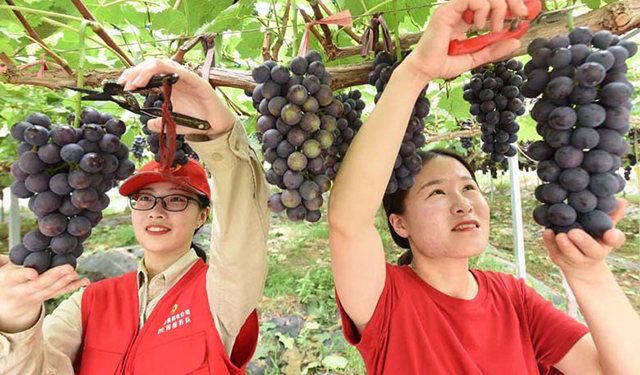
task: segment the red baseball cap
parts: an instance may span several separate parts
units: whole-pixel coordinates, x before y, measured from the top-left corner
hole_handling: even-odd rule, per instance
[[[211,192],[206,172],[200,163],[190,157],[186,165],[178,165],[171,169],[171,176],[184,179],[186,180],[186,186],[190,188],[197,194],[204,195],[210,200],[211,196]],[[125,181],[119,188],[119,193],[125,197],[137,192],[144,187],[152,183],[159,182],[171,182],[160,173],[160,164],[154,160],[142,167],[132,176]]]

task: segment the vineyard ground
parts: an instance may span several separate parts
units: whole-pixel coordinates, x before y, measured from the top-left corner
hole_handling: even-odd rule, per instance
[[[336,310],[328,247],[329,232],[324,211],[320,224],[293,223],[280,216],[273,216],[269,240],[269,273],[264,293],[259,305],[261,328],[260,342],[250,369],[252,374],[314,374],[333,373],[364,374],[364,366],[358,352],[344,340]],[[480,183],[491,208],[491,226],[490,249],[472,261],[472,267],[513,273],[513,246],[510,193],[507,175],[502,175],[494,181],[491,195],[489,179],[479,174]],[[537,182],[534,174],[528,174],[521,186],[527,273],[544,285],[533,284],[538,290],[560,308],[565,308],[564,295],[559,272],[549,259],[541,239],[541,229],[533,220],[529,214],[537,204],[532,194]],[[631,204],[619,227],[628,237],[624,247],[615,251],[615,265],[610,263],[618,281],[636,310],[640,311],[640,241],[639,235],[640,199],[636,181],[632,180],[624,193]],[[111,211],[110,215],[96,228],[86,244],[87,252],[102,251],[110,248],[135,244],[135,239],[126,211]],[[389,262],[394,263],[402,252],[393,242],[387,232],[384,214],[380,211],[376,223],[384,244]],[[6,254],[8,246],[7,225],[0,227],[0,246]],[[35,221],[26,215],[21,224],[23,233],[36,226]],[[65,297],[61,297],[48,306],[49,311]]]

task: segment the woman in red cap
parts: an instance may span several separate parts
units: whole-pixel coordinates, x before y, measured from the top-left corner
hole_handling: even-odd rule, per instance
[[[243,374],[256,346],[258,334],[256,307],[266,276],[266,241],[269,224],[269,212],[266,204],[268,192],[263,170],[241,124],[217,96],[207,81],[173,62],[153,60],[124,71],[118,82],[128,90],[144,86],[153,75],[161,73],[178,73],[181,79],[174,85],[171,99],[174,111],[206,120],[213,126],[206,132],[178,126],[176,131],[183,134],[211,172],[214,190],[212,195],[204,168],[191,158],[185,166],[173,168],[170,175],[161,173],[159,164],[152,160],[120,186],[120,193],[130,200],[132,227],[145,253],[137,272],[97,282],[76,292],[45,319],[43,301],[88,286],[88,280],[80,278],[69,265],[56,267],[40,275],[32,269],[13,266],[5,256],[0,257],[0,374],[6,374],[157,374]],[[206,221],[211,209],[213,213],[211,244],[208,265],[204,251],[192,243],[193,235]],[[160,118],[148,122],[150,130],[160,131]]]
[[[489,240],[489,207],[476,182],[473,170],[463,158],[450,152],[430,151],[422,157],[422,168],[410,189],[385,196],[385,191],[415,103],[421,92],[433,78],[451,79],[475,67],[503,58],[521,45],[517,39],[507,39],[488,46],[476,53],[448,57],[449,41],[464,37],[469,26],[463,20],[463,11],[474,10],[475,25],[481,30],[488,20],[494,31],[502,30],[506,9],[519,17],[527,12],[522,0],[450,0],[435,10],[417,46],[394,71],[373,111],[356,136],[340,168],[329,202],[330,243],[333,273],[345,337],[360,351],[369,374],[546,374],[557,369],[567,374],[638,374],[640,370],[640,320],[604,260],[612,249],[624,244],[624,234],[616,228],[610,229],[597,241],[578,228],[556,236],[550,228],[544,231],[543,238],[551,258],[564,273],[575,295],[588,327],[568,317],[519,279],[500,273],[469,269],[469,259],[484,252]],[[386,264],[383,244],[374,224],[381,201],[387,213],[389,228],[395,242],[408,250],[398,266]],[[622,217],[627,202],[621,199],[617,211],[610,213],[614,224]],[[375,161],[370,155],[375,150]]]

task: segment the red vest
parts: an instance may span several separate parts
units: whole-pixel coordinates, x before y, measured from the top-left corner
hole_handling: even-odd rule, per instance
[[[226,354],[213,320],[206,291],[206,273],[208,266],[200,259],[167,294],[163,296],[139,332],[139,307],[137,273],[131,272],[117,278],[107,279],[91,285],[84,292],[82,302],[83,345],[75,364],[76,373],[92,375],[135,374],[169,374],[173,375],[188,374],[243,374],[256,348],[258,336],[258,318],[255,309],[246,321],[235,342],[231,359]]]

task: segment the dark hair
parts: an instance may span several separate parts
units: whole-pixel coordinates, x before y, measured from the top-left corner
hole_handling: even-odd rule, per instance
[[[394,241],[398,246],[408,250],[400,256],[398,260],[398,265],[407,265],[412,262],[413,256],[410,246],[409,240],[399,235],[395,230],[389,219],[392,214],[400,214],[404,213],[405,207],[404,203],[408,190],[403,190],[399,189],[394,193],[385,195],[383,199],[383,205],[387,218],[387,222],[389,230]],[[460,162],[469,172],[474,181],[476,181],[475,172],[471,165],[467,162],[465,158],[458,154],[452,151],[443,149],[434,149],[427,151],[419,151],[423,167],[428,161],[438,157],[450,157]]]
[[[191,246],[199,257],[206,263],[207,261],[207,254],[203,248],[199,245],[192,241]],[[207,197],[202,195],[198,195],[198,202],[201,210],[206,208],[210,206],[210,202],[208,198]],[[196,235],[198,231],[203,227],[201,226],[197,228],[196,228],[194,232],[194,236]]]

